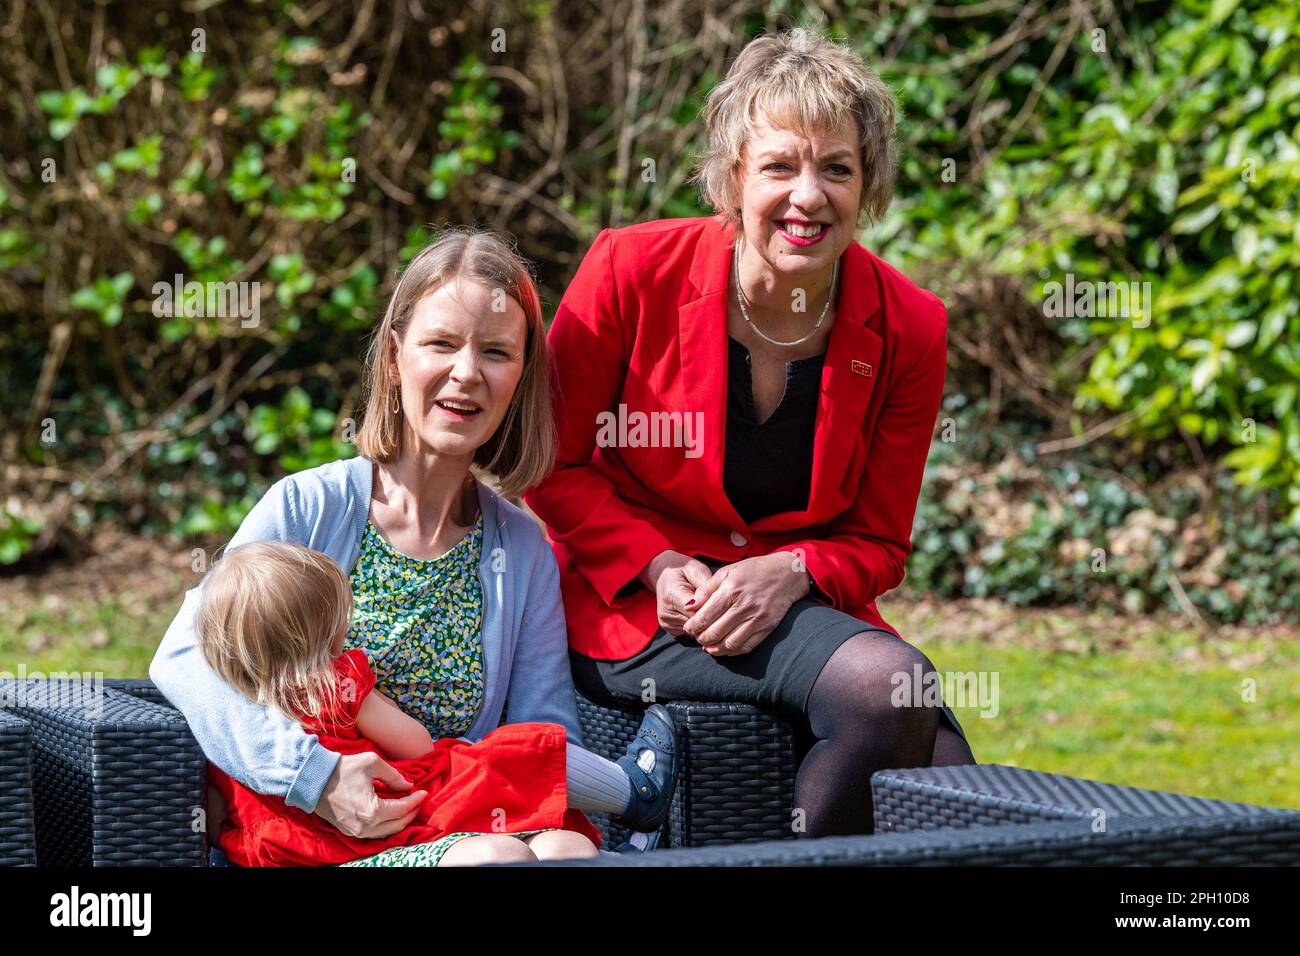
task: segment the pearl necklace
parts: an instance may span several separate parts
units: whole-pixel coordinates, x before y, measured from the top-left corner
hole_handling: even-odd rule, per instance
[[[828,298],[816,323],[806,335],[793,341],[781,341],[772,338],[759,329],[749,316],[746,305],[746,301],[739,275],[740,261],[740,242],[735,245],[734,266],[736,282],[737,299],[743,318],[752,330],[764,340],[776,346],[791,347],[802,344],[814,336],[826,318],[831,301],[834,297],[835,285],[838,269],[838,259],[834,262],[831,281],[828,292]]]

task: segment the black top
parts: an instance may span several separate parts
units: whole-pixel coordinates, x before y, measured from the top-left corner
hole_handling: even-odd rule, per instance
[[[778,407],[766,421],[759,425],[753,399],[750,353],[743,345],[729,337],[727,404],[723,480],[725,493],[747,524],[774,513],[806,510],[809,499],[813,454],[813,439],[824,354],[786,363],[786,387]]]

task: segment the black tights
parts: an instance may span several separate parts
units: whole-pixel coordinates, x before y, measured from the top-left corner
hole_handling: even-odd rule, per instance
[[[963,739],[943,721],[936,706],[895,706],[890,702],[898,685],[892,676],[901,672],[914,683],[914,665],[920,663],[922,676],[935,670],[925,655],[908,643],[878,631],[854,634],[837,649],[820,673],[809,696],[807,714],[815,742],[806,755],[796,776],[795,803],[804,812],[804,837],[872,833],[873,809],[869,778],[876,770],[975,763],[975,758]]]

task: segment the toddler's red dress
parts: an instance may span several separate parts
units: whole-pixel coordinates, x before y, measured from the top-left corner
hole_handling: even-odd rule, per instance
[[[319,816],[287,805],[282,797],[257,794],[209,763],[209,780],[226,802],[226,813],[217,842],[233,864],[241,866],[317,866],[350,862],[392,847],[429,843],[455,832],[506,833],[555,828],[577,831],[599,846],[600,835],[580,811],[568,809],[566,778],[566,731],[561,725],[538,723],[509,724],[496,729],[474,744],[455,738],[438,739],[430,752],[416,759],[389,759],[380,748],[361,735],[354,721],[363,701],[377,681],[361,649],[345,651],[333,664],[342,689],[338,712],[302,723],[306,730],[317,735],[322,746],[341,754],[377,753],[413,783],[412,790],[425,789],[429,793],[412,823],[391,837],[363,840],[345,835]],[[381,798],[405,795],[376,781],[376,792]]]

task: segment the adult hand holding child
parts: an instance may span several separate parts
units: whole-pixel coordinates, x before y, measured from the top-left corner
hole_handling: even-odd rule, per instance
[[[402,774],[381,758],[373,754],[342,755],[334,773],[327,784],[315,809],[315,813],[349,836],[365,839],[386,837],[405,829],[416,817],[427,791],[417,790],[400,798],[385,799],[375,793],[374,779],[378,780],[393,790],[408,790],[412,785]]]

